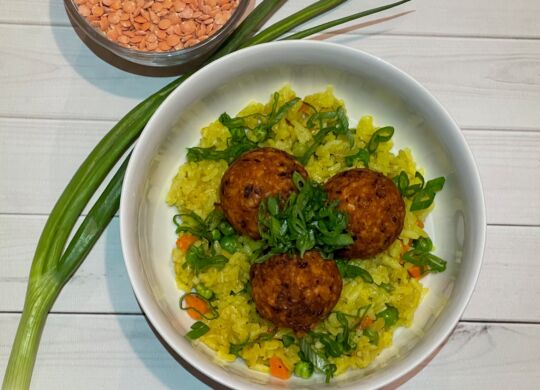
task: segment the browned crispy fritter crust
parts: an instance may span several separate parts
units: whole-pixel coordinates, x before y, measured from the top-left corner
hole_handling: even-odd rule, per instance
[[[270,196],[279,196],[282,200],[286,200],[291,192],[296,190],[291,177],[296,170],[305,178],[308,176],[306,170],[294,157],[283,151],[274,148],[266,147],[246,152],[233,162],[223,176],[220,189],[221,207],[227,219],[236,230],[255,239],[260,238],[257,221],[258,208],[263,199]]]
[[[336,304],[340,296],[342,288],[342,279],[334,260],[324,260],[317,251],[307,251],[302,259],[298,254],[293,257],[286,254],[276,255],[263,263],[252,265],[250,273],[253,299],[260,315],[276,325],[291,328],[297,332],[306,332],[313,328],[319,321],[327,317]]]
[[[393,181],[382,174],[368,169],[359,168],[342,172],[334,176],[324,186],[331,200],[340,200],[338,209],[348,214],[348,229],[354,240],[352,245],[342,250],[338,254],[343,257],[350,259],[356,258],[363,259],[371,257],[387,249],[402,231],[405,217],[405,205],[400,193]]]

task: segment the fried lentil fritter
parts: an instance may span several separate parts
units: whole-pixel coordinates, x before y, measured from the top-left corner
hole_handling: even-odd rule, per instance
[[[352,245],[342,250],[338,254],[343,257],[350,259],[356,258],[363,259],[369,258],[387,249],[402,231],[405,217],[405,205],[400,193],[393,181],[382,174],[368,169],[357,168],[342,172],[334,176],[324,185],[330,200],[340,200],[338,209],[348,214],[348,229],[354,240]]]
[[[250,273],[253,299],[260,315],[276,325],[291,328],[297,332],[308,332],[320,321],[328,316],[336,304],[340,296],[342,288],[342,279],[334,260],[324,260],[317,251],[307,251],[302,258],[298,255],[281,254],[272,257],[264,263],[252,265]]]
[[[259,206],[262,200],[270,196],[279,196],[284,202],[288,197],[296,189],[291,177],[295,171],[299,172],[304,178],[308,177],[306,170],[294,157],[283,151],[274,148],[266,147],[252,150],[245,153],[232,163],[223,176],[220,189],[220,197],[221,207],[227,219],[237,232],[247,235],[255,239],[260,238],[257,220]]]

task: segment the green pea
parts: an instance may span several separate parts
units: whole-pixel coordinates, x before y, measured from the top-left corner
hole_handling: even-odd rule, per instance
[[[233,235],[227,235],[223,237],[222,237],[220,241],[219,241],[222,248],[231,254],[236,252],[237,248],[237,244],[236,237]]]
[[[224,221],[222,221],[218,226],[218,228],[221,232],[223,235],[227,236],[231,235],[235,233],[234,229],[228,222]]]
[[[385,327],[390,327],[396,324],[399,318],[399,314],[398,310],[394,307],[389,305],[386,305],[386,309],[378,313],[377,313],[376,317],[379,318],[383,318],[385,322]]]
[[[208,300],[212,299],[214,296],[214,295],[213,291],[212,291],[204,285],[202,284],[200,284],[195,287],[196,292],[204,298]]]
[[[364,328],[363,335],[364,335],[368,338],[369,342],[374,345],[378,345],[379,341],[379,336],[378,332],[370,328],[366,328],[365,330]]]
[[[312,363],[303,361],[299,361],[301,362],[296,363],[294,368],[294,372],[296,376],[301,377],[299,378],[307,379],[311,377],[314,371],[314,368]]]
[[[217,229],[213,229],[211,233],[212,240],[217,241],[221,238],[221,232]]]
[[[428,237],[420,237],[416,240],[414,240],[413,244],[413,248],[423,252],[429,252],[433,249],[433,245],[431,239]]]

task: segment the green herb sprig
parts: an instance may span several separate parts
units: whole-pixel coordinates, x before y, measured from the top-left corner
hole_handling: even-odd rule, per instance
[[[308,335],[303,338],[300,342],[300,356],[302,361],[311,363],[315,371],[319,372],[325,375],[325,379],[326,383],[329,383],[337,369],[336,365],[329,362],[327,357],[322,351],[318,350],[315,346],[315,340]]]
[[[371,275],[368,271],[364,269],[359,266],[352,264],[348,261],[342,260],[338,260],[336,263],[342,277],[348,279],[359,277],[361,277],[364,282],[369,283],[374,283],[373,277]]]
[[[429,180],[421,190],[414,196],[410,209],[412,211],[416,211],[424,209],[430,207],[434,200],[437,192],[441,191],[445,183],[445,177],[440,177],[435,179]]]
[[[414,265],[424,267],[428,267],[430,272],[437,273],[446,271],[447,262],[434,254],[430,253],[433,249],[432,241],[427,237],[421,237],[418,239],[413,241],[413,249],[403,254],[403,260]]]
[[[398,188],[402,196],[413,199],[411,204],[410,211],[417,211],[430,207],[433,202],[437,192],[441,191],[444,187],[445,181],[445,177],[439,177],[426,182],[423,176],[418,172],[415,173],[415,179],[417,179],[421,182],[414,184],[410,184],[408,176],[405,171],[401,171],[399,175],[396,176],[392,179]]]
[[[311,144],[301,157],[299,157],[299,161],[304,165],[308,164],[309,159],[313,156],[316,150],[322,143],[327,135],[331,133],[345,136],[351,147],[354,143],[354,140],[352,131],[349,127],[349,121],[343,107],[339,107],[334,111],[316,112],[310,116],[307,122],[307,127],[313,130],[318,129],[314,136]]]
[[[334,201],[329,201],[326,193],[321,185],[311,180],[305,179],[296,171],[293,175],[293,181],[298,191],[290,195],[284,206],[280,206],[278,198],[270,197],[261,202],[258,215],[259,232],[269,251],[257,261],[263,261],[273,255],[283,253],[299,252],[302,256],[307,250],[316,248],[327,258],[331,257],[334,251],[342,248],[353,243],[351,235],[346,231],[347,223],[347,215],[336,209],[338,203]]]
[[[230,163],[237,159],[243,153],[258,147],[261,143],[267,140],[271,134],[272,127],[281,121],[287,113],[300,99],[297,97],[290,100],[278,108],[277,106],[279,95],[276,91],[273,96],[273,101],[271,113],[267,116],[261,114],[258,115],[259,123],[253,128],[249,128],[245,122],[246,117],[239,117],[231,118],[227,113],[223,113],[219,119],[220,123],[227,127],[231,135],[229,139],[227,148],[223,150],[218,150],[214,147],[205,148],[199,147],[188,148],[187,157],[187,161],[216,160],[224,160]],[[249,139],[251,134],[254,139]]]
[[[369,142],[365,147],[360,149],[354,154],[345,157],[345,161],[346,165],[350,167],[354,165],[355,161],[359,160],[363,163],[365,167],[369,167],[369,158],[372,154],[376,152],[380,143],[383,142],[388,142],[392,137],[394,133],[394,128],[390,126],[386,126],[377,130],[371,137]]]
[[[203,245],[199,245],[193,244],[189,248],[186,254],[186,262],[182,265],[185,267],[190,267],[196,275],[210,268],[223,268],[228,262],[228,258],[224,256],[213,253],[212,254],[210,250],[206,250]]]
[[[209,241],[213,241],[217,234],[221,233],[218,228],[220,224],[225,220],[223,213],[219,210],[215,209],[203,220],[199,215],[192,211],[178,214],[173,217],[173,222],[176,226],[176,233],[189,233],[199,238],[208,240]]]
[[[274,328],[273,330],[267,333],[260,334],[259,336],[254,339],[250,341],[249,339],[242,343],[236,344],[231,343],[229,347],[229,353],[239,357],[243,349],[248,346],[254,345],[254,344],[273,339],[277,332],[277,328]]]
[[[410,198],[417,194],[424,186],[425,180],[423,176],[420,172],[416,171],[415,174],[415,179],[419,179],[420,183],[412,184],[411,186],[408,176],[405,171],[401,171],[399,175],[396,176],[392,179],[398,188],[400,192],[403,197]]]
[[[191,245],[186,254],[186,260],[184,267],[188,266],[197,274],[213,267],[222,268],[227,262],[226,257],[222,255],[217,255],[217,248],[224,250],[231,254],[237,252],[241,252],[247,255],[250,259],[257,258],[263,247],[263,243],[251,239],[251,238],[237,234],[234,229],[226,219],[223,213],[220,209],[215,209],[204,219],[192,211],[178,214],[173,217],[173,222],[176,226],[176,233],[188,233],[200,239],[202,243]]]
[[[208,325],[201,321],[197,321],[191,326],[191,330],[190,331],[186,333],[185,337],[189,339],[190,340],[195,340],[201,337],[207,333],[210,329]]]

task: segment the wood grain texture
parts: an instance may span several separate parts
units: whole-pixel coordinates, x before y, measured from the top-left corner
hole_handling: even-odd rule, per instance
[[[487,219],[489,224],[540,225],[540,132],[464,131],[466,139],[473,153],[479,169],[483,186],[487,212]]]
[[[540,37],[540,25],[535,21],[540,11],[540,3],[528,0],[478,0],[474,1],[466,0],[415,0],[410,3],[380,15],[385,17],[403,12],[414,11],[407,17],[364,28],[360,31],[368,33],[383,32],[400,34],[475,36],[504,37],[524,37],[535,38]],[[63,2],[55,0],[42,1],[36,0],[2,0],[3,11],[0,15],[0,23],[42,24],[69,25],[63,6]],[[352,0],[316,21],[330,20],[387,3],[392,1],[370,0],[356,1]],[[310,4],[314,0],[294,0],[286,3],[268,23],[278,20]],[[369,20],[379,19],[378,14],[369,18]]]
[[[93,148],[114,124],[113,122],[103,122],[44,120],[10,119],[0,118],[0,180],[3,184],[0,193],[0,213],[35,214],[48,214],[64,189],[80,165]],[[96,194],[102,193],[100,188]]]
[[[430,37],[380,36],[367,37],[348,35],[330,37],[331,41],[362,49],[385,59],[409,73],[430,90],[450,112],[462,127],[489,129],[539,129],[540,111],[536,108],[540,97],[540,41],[520,40],[438,38]],[[37,26],[0,25],[0,34],[3,38],[0,55],[11,58],[2,64],[1,80],[4,92],[0,95],[0,116],[15,117],[103,120],[118,120],[137,103],[165,84],[168,79],[142,77],[125,73],[102,61],[83,45],[70,28]]]
[[[61,192],[86,155],[113,124],[113,122],[43,120],[32,120],[0,118],[0,183],[4,183],[0,192],[0,213],[48,214]],[[488,223],[494,224],[531,225],[540,224],[540,132],[500,131],[465,131],[464,133],[478,163],[484,187],[488,213]]]
[[[464,314],[463,318],[469,320],[540,322],[540,264],[539,260],[540,246],[540,227],[487,226],[487,239],[482,269],[472,297]]]
[[[523,227],[489,226],[488,230],[487,243],[482,270],[475,292],[464,316],[465,320],[506,321],[540,321],[540,264],[537,257],[540,252],[540,227]],[[118,223],[118,219],[114,219],[90,255],[62,293],[52,309],[56,312],[140,313],[140,309],[134,297],[124,264],[121,252]],[[2,289],[0,296],[0,311],[21,311],[27,283],[27,277],[36,243],[45,221],[44,216],[0,216],[0,285]]]
[[[63,290],[54,306],[53,311],[60,312],[137,313],[141,312],[132,290],[121,251],[118,219],[115,218],[99,240],[83,264]],[[45,216],[35,216],[14,215],[10,216],[0,216],[0,273],[0,284],[2,293],[0,295],[0,311],[21,311],[26,290],[29,271],[36,244],[46,220]]]
[[[494,324],[476,324],[460,323],[447,343],[440,352],[423,371],[404,385],[401,389],[436,389],[440,390],[467,389],[537,389],[540,378],[540,372],[538,368],[540,364],[540,325]]]
[[[155,336],[142,316],[51,315],[46,326],[38,356],[33,379],[33,388],[61,388],[71,389],[122,388],[200,390],[209,387],[188,373],[177,361],[177,357],[168,353]],[[540,378],[538,367],[540,363],[540,325],[509,325],[461,323],[441,351],[426,368],[404,385],[403,389],[454,389],[459,388],[500,389],[514,388],[521,389],[534,389]],[[5,369],[10,344],[16,328],[18,315],[2,314],[0,321],[0,373]],[[218,388],[215,383],[207,382],[213,388]]]

